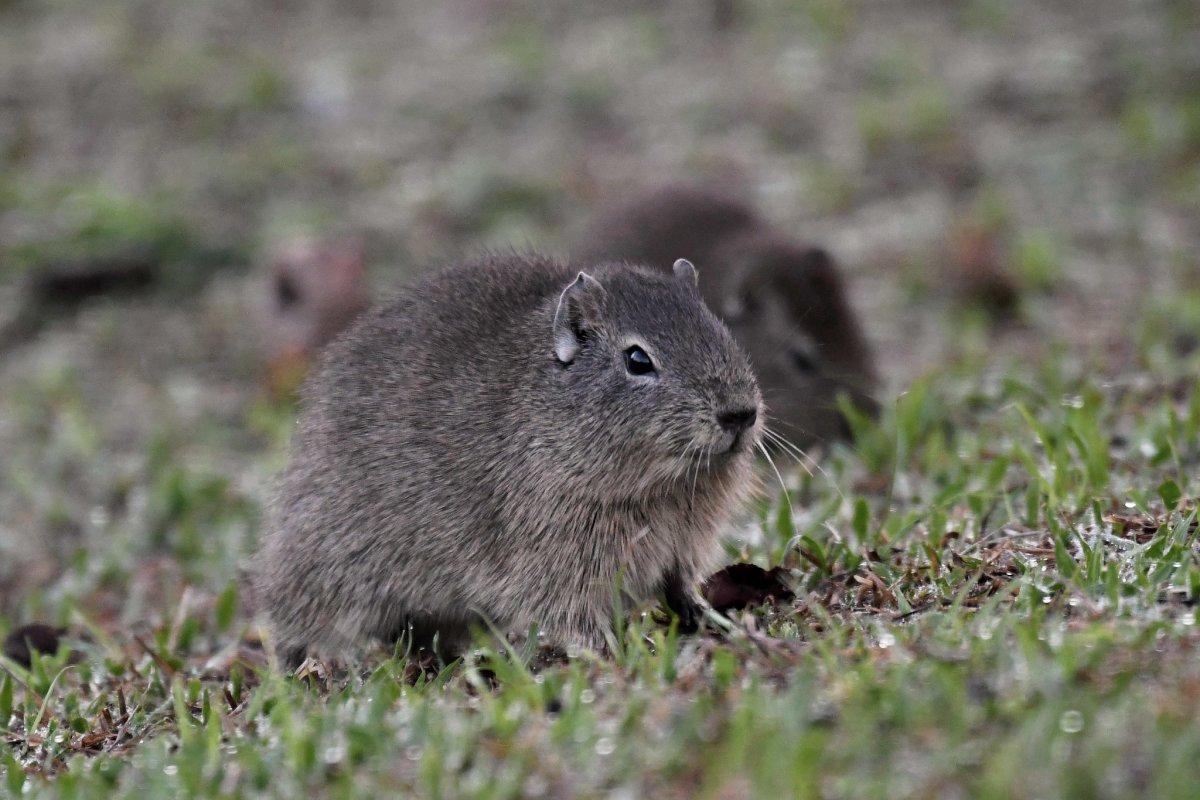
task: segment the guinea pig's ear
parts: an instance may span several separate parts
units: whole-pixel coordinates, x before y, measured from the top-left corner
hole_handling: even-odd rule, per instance
[[[554,314],[553,327],[554,350],[557,360],[564,365],[572,362],[582,346],[582,341],[594,321],[599,309],[599,302],[604,293],[603,286],[594,278],[581,270],[572,283],[565,288],[561,294]]]
[[[693,288],[698,286],[698,274],[696,268],[690,261],[680,258],[673,263],[673,273],[676,279],[689,284]]]

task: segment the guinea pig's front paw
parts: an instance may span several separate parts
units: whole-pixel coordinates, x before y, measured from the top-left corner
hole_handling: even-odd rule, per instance
[[[704,606],[699,599],[689,593],[680,598],[675,605],[669,605],[669,609],[679,618],[678,630],[683,633],[694,633],[698,631],[704,618]]]
[[[668,577],[664,583],[664,598],[668,609],[678,617],[679,621],[678,630],[683,633],[693,633],[697,631],[704,618],[705,606],[692,589],[688,588],[678,576],[673,575]]]

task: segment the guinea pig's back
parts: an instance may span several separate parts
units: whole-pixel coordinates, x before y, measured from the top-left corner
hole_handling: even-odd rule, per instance
[[[313,619],[307,605],[316,601],[295,594],[299,584],[353,607],[390,607],[433,594],[428,582],[442,581],[442,597],[479,579],[461,565],[491,562],[488,531],[479,529],[494,502],[488,478],[505,438],[499,428],[522,368],[521,348],[528,348],[530,318],[558,284],[566,284],[567,268],[533,258],[495,257],[428,276],[381,308],[363,316],[324,351],[320,370],[306,387],[291,457],[268,511],[259,592],[271,593],[276,627],[286,629],[288,618]]]
[[[343,440],[369,434],[373,430],[401,428],[421,436],[447,435],[461,439],[461,425],[471,425],[481,414],[480,404],[503,400],[508,386],[525,374],[519,352],[530,349],[530,321],[540,306],[568,281],[568,269],[543,258],[499,255],[431,274],[400,294],[394,301],[369,314],[328,348],[320,374],[305,396],[316,416],[338,420]]]

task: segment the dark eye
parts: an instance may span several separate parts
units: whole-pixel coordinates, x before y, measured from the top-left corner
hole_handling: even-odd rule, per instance
[[[635,375],[646,375],[655,373],[656,371],[653,361],[643,349],[637,346],[632,346],[625,351],[625,364],[629,373]]]
[[[300,299],[300,291],[290,276],[286,275],[278,275],[276,283],[276,294],[280,307],[285,309],[296,305]]]
[[[815,373],[817,369],[816,362],[810,354],[802,349],[793,348],[789,351],[789,355],[794,366],[801,372],[808,374]]]

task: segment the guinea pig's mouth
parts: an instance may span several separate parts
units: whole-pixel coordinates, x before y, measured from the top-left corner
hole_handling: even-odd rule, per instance
[[[680,467],[689,472],[696,470],[703,472],[725,467],[727,463],[751,453],[760,443],[762,426],[758,407],[747,407],[717,414],[704,420],[700,430],[693,431],[693,438],[678,443],[679,449],[672,458]]]
[[[721,443],[716,447],[719,455],[734,455],[747,452],[753,449],[756,439],[753,430],[745,430],[737,432],[724,434]]]
[[[711,466],[718,466],[729,460],[751,452],[758,442],[757,434],[753,429],[735,432],[723,432],[716,437],[714,441],[698,446],[692,446],[686,449],[682,459],[686,463],[698,462]]]

